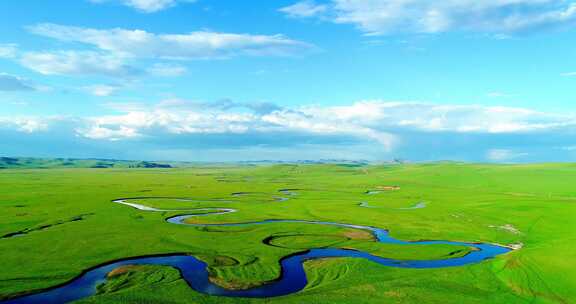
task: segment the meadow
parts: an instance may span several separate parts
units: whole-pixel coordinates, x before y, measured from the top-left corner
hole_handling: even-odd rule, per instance
[[[279,219],[337,222],[387,229],[392,237],[402,240],[443,240],[497,244],[516,249],[495,258],[464,266],[430,269],[391,268],[358,258],[332,258],[309,260],[304,264],[308,283],[303,290],[289,295],[262,299],[211,296],[192,290],[176,269],[157,265],[123,267],[109,274],[95,295],[82,299],[77,303],[515,303],[576,303],[576,225],[573,218],[576,214],[576,164],[489,165],[485,164],[430,163],[426,164],[343,165],[333,164],[290,165],[208,165],[179,168],[94,168],[0,169],[0,249],[2,260],[0,275],[0,299],[7,300],[65,283],[89,268],[123,258],[177,253],[192,255],[207,263],[211,282],[229,289],[252,288],[279,279],[281,258],[312,248],[346,248],[400,260],[429,260],[453,258],[470,254],[470,247],[446,245],[405,245],[378,243],[369,232],[352,228],[300,223],[280,223],[240,226],[186,226],[167,223],[166,219],[196,208],[229,208],[238,212],[191,217],[185,221],[192,224],[243,223]],[[152,212],[112,202],[121,198],[131,198],[130,202],[168,211]]]

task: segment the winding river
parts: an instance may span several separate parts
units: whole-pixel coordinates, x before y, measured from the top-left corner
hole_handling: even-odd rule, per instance
[[[128,265],[157,265],[170,266],[179,270],[183,278],[191,288],[201,293],[217,296],[256,298],[266,298],[286,295],[298,292],[306,287],[307,281],[303,263],[308,260],[323,258],[342,257],[362,258],[385,266],[405,268],[436,268],[460,266],[480,262],[511,251],[508,247],[493,244],[444,241],[404,241],[392,238],[387,230],[375,227],[333,222],[275,219],[253,222],[218,224],[192,224],[185,221],[191,217],[211,215],[219,215],[238,211],[230,208],[197,208],[189,210],[175,209],[159,209],[132,202],[130,200],[141,200],[146,198],[119,199],[112,202],[132,207],[139,210],[151,212],[204,212],[200,214],[190,214],[174,216],[166,219],[167,223],[197,227],[202,227],[268,225],[276,225],[284,223],[299,223],[311,225],[328,225],[369,231],[375,237],[376,241],[381,243],[422,245],[445,244],[471,247],[472,251],[462,257],[458,257],[435,260],[399,260],[376,256],[366,252],[336,248],[319,248],[307,250],[282,258],[280,262],[281,270],[281,276],[276,280],[257,287],[244,290],[232,290],[224,288],[210,282],[207,264],[193,256],[182,253],[157,256],[149,256],[129,258],[110,262],[93,267],[65,284],[40,292],[6,301],[0,303],[7,304],[40,303],[45,304],[70,302],[96,294],[98,285],[106,281],[107,274],[118,267]],[[198,201],[189,199],[175,199],[185,201]]]

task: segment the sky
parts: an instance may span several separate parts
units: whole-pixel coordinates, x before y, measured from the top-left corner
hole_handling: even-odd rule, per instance
[[[443,0],[289,0],[261,1],[215,0],[66,0],[0,1],[0,156],[56,157],[196,161],[312,160],[333,159],[384,161],[397,158],[409,161],[436,161],[443,160],[510,163],[576,161],[576,0]]]

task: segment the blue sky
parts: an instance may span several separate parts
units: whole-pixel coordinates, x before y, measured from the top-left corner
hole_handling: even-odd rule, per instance
[[[281,160],[340,158],[351,159],[386,160],[397,157],[415,161],[450,160],[493,162],[576,161],[574,98],[576,94],[576,1],[522,0],[489,1],[359,0],[275,1],[193,0],[72,0],[56,5],[50,0],[3,1],[0,5],[0,154],[13,156],[130,158],[134,159],[208,161],[274,159]]]

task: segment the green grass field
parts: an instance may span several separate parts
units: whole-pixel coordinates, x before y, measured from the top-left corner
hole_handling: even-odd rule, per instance
[[[148,197],[190,198],[197,201],[182,201],[167,199],[134,200],[147,206],[168,209],[182,209],[214,207],[238,209],[235,213],[190,218],[195,223],[231,223],[277,219],[318,220],[389,228],[391,236],[404,240],[443,240],[496,243],[523,247],[498,258],[467,266],[436,269],[406,269],[386,267],[362,259],[344,258],[313,260],[305,263],[309,283],[303,291],[291,295],[268,299],[242,299],[207,296],[191,290],[176,269],[158,266],[129,267],[111,275],[97,295],[78,301],[82,303],[508,303],[576,303],[576,190],[576,164],[487,165],[438,163],[434,164],[357,166],[329,165],[205,166],[186,168],[139,169],[118,168],[100,169],[0,169],[0,238],[1,265],[0,278],[0,300],[65,283],[92,266],[127,257],[172,253],[188,253],[208,262],[212,282],[228,288],[246,288],[277,279],[280,270],[278,262],[282,257],[310,248],[331,247],[359,249],[380,256],[401,259],[442,259],[451,254],[464,255],[469,248],[445,245],[422,246],[382,244],[374,242],[371,235],[354,229],[295,223],[282,223],[237,227],[197,227],[170,225],[165,218],[186,212],[147,212],[110,202],[117,198]],[[424,209],[404,209],[422,201],[427,202]],[[278,189],[294,189],[295,195],[280,193]],[[368,196],[367,190],[386,189]],[[360,207],[360,202],[367,202],[372,208]],[[288,201],[278,201],[277,197],[290,197]],[[248,192],[239,196],[230,196],[237,192]],[[270,246],[262,243],[271,237]]]

